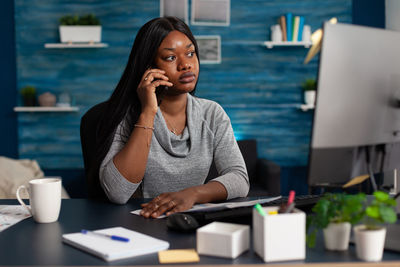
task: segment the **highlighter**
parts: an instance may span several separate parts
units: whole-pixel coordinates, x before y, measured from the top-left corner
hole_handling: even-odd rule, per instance
[[[265,216],[266,216],[266,214],[262,207],[258,202],[254,207],[258,212],[260,215]]]

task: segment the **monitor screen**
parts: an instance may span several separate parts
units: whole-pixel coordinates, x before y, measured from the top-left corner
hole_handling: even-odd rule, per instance
[[[400,32],[347,24],[335,24],[325,23],[319,64],[317,94],[310,150],[308,181],[310,186],[343,184],[358,175],[367,174],[366,159],[370,160],[373,172],[385,172],[400,166]]]

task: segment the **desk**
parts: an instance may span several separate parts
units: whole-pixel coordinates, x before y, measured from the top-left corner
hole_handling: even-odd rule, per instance
[[[62,201],[61,213],[58,222],[47,224],[39,224],[34,222],[32,218],[24,220],[0,233],[0,265],[14,266],[19,265],[56,265],[67,266],[82,265],[86,266],[115,265],[158,265],[158,257],[156,253],[124,260],[108,263],[82,251],[62,243],[61,235],[65,233],[78,232],[82,229],[97,229],[120,226],[159,238],[170,242],[170,249],[196,248],[196,233],[180,233],[167,230],[165,219],[147,219],[129,213],[131,211],[139,208],[142,201],[138,200],[132,200],[125,205],[116,205],[103,201],[96,201],[84,199],[67,199]],[[357,266],[364,263],[356,260],[354,246],[351,245],[349,250],[345,252],[327,252],[321,247],[313,249],[307,249],[307,257],[305,261],[277,263],[281,266],[297,266],[310,263],[324,263],[324,266]],[[200,257],[200,265],[218,266],[229,265],[252,265],[259,266],[264,263],[251,249],[234,260],[204,256]],[[400,253],[385,252],[383,260],[378,266],[400,266]],[[19,203],[15,200],[0,200],[0,205],[15,205]],[[333,262],[342,262],[340,264]]]

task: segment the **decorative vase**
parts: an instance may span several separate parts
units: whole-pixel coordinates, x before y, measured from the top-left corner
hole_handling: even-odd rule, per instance
[[[39,94],[38,101],[40,106],[49,107],[55,106],[56,100],[56,96],[54,94],[47,92],[40,95]]]
[[[354,231],[355,242],[356,248],[356,253],[358,258],[365,261],[379,261],[382,259],[383,253],[386,234],[386,228],[384,227],[380,228],[376,230],[368,230],[365,225],[359,225],[354,227],[353,231]]]
[[[348,248],[351,230],[351,224],[348,222],[345,222],[341,223],[331,223],[324,229],[323,230],[324,237],[325,247],[327,250],[335,250],[340,251],[347,250]]]
[[[315,105],[316,91],[314,90],[309,90],[304,92],[304,98],[305,104],[309,106],[313,106]]]
[[[101,36],[102,26],[59,26],[59,29],[60,39],[62,43],[97,43],[101,42]]]

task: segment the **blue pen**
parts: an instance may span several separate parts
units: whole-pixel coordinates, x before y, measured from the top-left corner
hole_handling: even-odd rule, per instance
[[[103,237],[112,239],[113,240],[125,242],[129,242],[129,238],[121,237],[122,236],[111,235],[95,232],[83,229],[81,231],[82,234],[86,234],[91,235]]]

